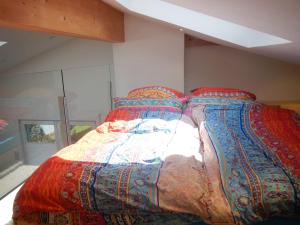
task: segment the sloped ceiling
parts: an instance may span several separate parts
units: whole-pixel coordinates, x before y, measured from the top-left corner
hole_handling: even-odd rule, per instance
[[[184,29],[185,33],[204,40],[231,47],[241,49],[266,56],[275,58],[297,64],[300,64],[300,27],[299,23],[300,19],[300,0],[250,0],[228,0],[224,1],[216,0],[160,0],[210,16],[253,29],[262,32],[277,36],[289,40],[290,43],[260,47],[248,48],[243,47],[205,35],[202,33]],[[103,0],[107,3],[127,13],[137,14],[125,8],[114,0]],[[159,21],[160,22],[165,24],[165,22]],[[146,0],[140,0],[143,1],[150,1]],[[174,26],[174,24],[169,25]]]
[[[0,47],[0,74],[9,69],[43,52],[56,47],[71,39],[70,37],[59,36],[43,33],[31,32],[20,30],[0,28],[0,41],[4,41],[8,43]]]

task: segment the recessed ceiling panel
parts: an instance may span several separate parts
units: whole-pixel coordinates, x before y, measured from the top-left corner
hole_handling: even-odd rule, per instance
[[[209,36],[244,47],[250,48],[275,45],[291,43],[291,41],[277,36],[253,29],[237,24],[201,13],[190,9],[167,2],[159,0],[115,0],[124,7],[133,12],[157,19],[171,24]]]

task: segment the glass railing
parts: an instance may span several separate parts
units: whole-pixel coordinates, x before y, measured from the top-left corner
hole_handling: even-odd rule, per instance
[[[66,145],[75,143],[85,134],[96,127],[111,108],[111,91],[109,66],[77,68],[28,74],[20,74],[12,76],[5,76],[1,78],[0,89],[0,199],[28,178],[31,174],[39,165]]]
[[[0,98],[0,119],[1,123],[0,134],[0,197],[2,197],[25,180],[36,168],[40,164],[54,154],[60,148],[64,146],[63,136],[60,130],[61,125],[61,121],[58,98],[49,97],[47,98],[42,97],[38,98],[15,97],[16,98]]]

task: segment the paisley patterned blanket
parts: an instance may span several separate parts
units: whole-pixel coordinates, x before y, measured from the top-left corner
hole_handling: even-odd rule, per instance
[[[25,183],[16,197],[14,208],[14,221],[18,224],[54,224],[58,225],[67,224],[77,225],[126,224],[194,224],[203,220],[209,223],[233,224],[233,220],[226,200],[212,207],[210,193],[206,175],[199,150],[199,133],[190,118],[185,116],[180,113],[164,111],[142,111],[123,109],[116,109],[109,114],[105,123],[89,133],[76,143],[63,149],[40,166]],[[214,215],[214,211],[223,213],[227,218],[220,218]]]
[[[300,202],[300,117],[289,110],[267,106],[250,101],[221,99],[198,98],[192,98],[184,114],[170,109],[128,107],[116,109],[109,113],[104,123],[86,135],[75,144],[64,148],[41,165],[25,183],[19,192],[15,200],[13,217],[16,224],[25,225],[39,225],[43,224],[66,225],[143,225],[195,225],[204,222],[211,224],[252,224],[273,217],[299,216]]]
[[[222,185],[236,223],[239,224],[250,224],[265,220],[271,217],[277,217],[299,216],[300,182],[300,118],[294,112],[277,107],[268,106],[249,101],[201,99],[193,99],[190,107],[194,118],[200,129],[200,136],[203,153],[203,160],[206,166],[210,165],[210,170],[220,175],[221,180],[214,179],[212,183],[218,185]],[[219,162],[211,165],[213,161]]]

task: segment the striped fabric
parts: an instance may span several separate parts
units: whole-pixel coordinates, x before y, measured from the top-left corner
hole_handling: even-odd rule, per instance
[[[191,90],[193,96],[205,97],[210,98],[225,98],[235,100],[233,99],[240,100],[255,100],[256,98],[255,94],[243,90],[232,88],[222,88],[204,87],[201,87]]]

